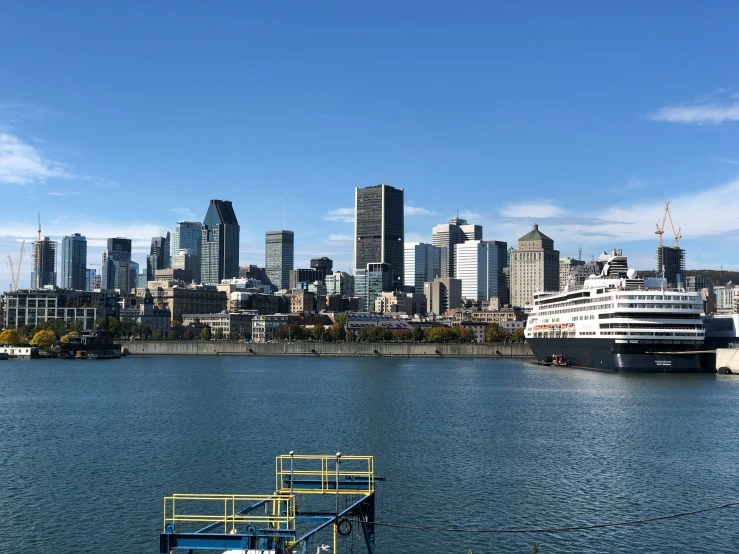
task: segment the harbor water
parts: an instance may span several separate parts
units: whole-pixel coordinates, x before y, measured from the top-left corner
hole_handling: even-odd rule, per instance
[[[372,454],[385,483],[378,486],[378,521],[411,525],[495,529],[570,527],[652,517],[739,501],[739,377],[719,375],[623,374],[536,366],[529,360],[182,357],[132,357],[108,361],[16,360],[0,361],[0,552],[108,552],[157,553],[164,496],[175,492],[268,493],[274,489],[274,455],[290,452],[316,454]],[[739,548],[739,507],[651,523],[562,533],[498,534],[451,533],[378,527],[378,553],[422,552],[428,554],[504,552],[532,552],[536,542],[540,552],[736,552]],[[351,545],[341,544],[337,552],[351,552]]]

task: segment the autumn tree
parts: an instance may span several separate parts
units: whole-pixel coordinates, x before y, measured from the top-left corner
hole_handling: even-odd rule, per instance
[[[203,341],[210,341],[211,339],[211,331],[209,327],[203,327],[200,333],[200,339]]]
[[[401,329],[394,331],[394,340],[402,342],[407,342],[413,340],[413,332],[407,329]]]
[[[35,346],[41,348],[47,348],[53,345],[56,339],[55,331],[49,330],[41,330],[36,332],[33,338],[30,342],[30,346]]]
[[[18,333],[15,329],[7,329],[0,334],[0,344],[9,345],[16,345],[20,343],[20,337]]]
[[[194,335],[191,329],[187,328],[184,334],[184,339],[189,341],[193,339],[194,337]]]

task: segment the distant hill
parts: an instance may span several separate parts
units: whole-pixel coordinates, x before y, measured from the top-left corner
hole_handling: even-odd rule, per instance
[[[739,271],[718,270],[712,269],[704,269],[700,270],[686,270],[686,276],[702,276],[708,278],[712,283],[715,286],[725,285],[730,282],[734,284],[739,284]],[[640,277],[649,276],[656,276],[656,271],[639,271],[638,274]]]

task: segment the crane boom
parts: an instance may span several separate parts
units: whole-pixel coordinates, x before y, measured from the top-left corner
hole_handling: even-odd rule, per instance
[[[11,256],[9,255],[7,256],[10,269],[12,282],[11,283],[11,291],[13,291],[17,290],[17,279],[15,273],[14,267]]]
[[[669,213],[669,206],[670,202],[666,200],[665,205],[665,209],[661,223],[657,222],[657,227],[655,232],[659,237],[659,246],[661,247],[663,244],[663,236],[665,224]]]

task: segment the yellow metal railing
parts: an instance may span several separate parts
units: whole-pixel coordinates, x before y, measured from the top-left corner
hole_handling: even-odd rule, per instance
[[[337,475],[337,455],[300,455],[288,454],[276,456],[276,493],[281,494],[336,494],[335,484]],[[350,482],[354,479],[358,485],[364,485],[364,488],[340,488],[339,494],[355,495],[359,494],[368,495],[373,493],[375,485],[374,474],[374,456],[348,456],[340,455],[338,466],[338,476],[340,482]],[[294,481],[312,480],[321,486],[314,488],[308,488],[296,486],[291,489],[290,483]],[[286,477],[291,477],[286,483]]]
[[[273,529],[288,530],[295,530],[295,496],[284,494],[262,495],[191,494],[177,494],[164,498],[164,526],[165,532],[168,524],[223,524],[223,533],[243,533],[248,525],[259,528],[268,526]],[[254,513],[238,514],[242,511],[260,502],[266,505],[255,508]]]

